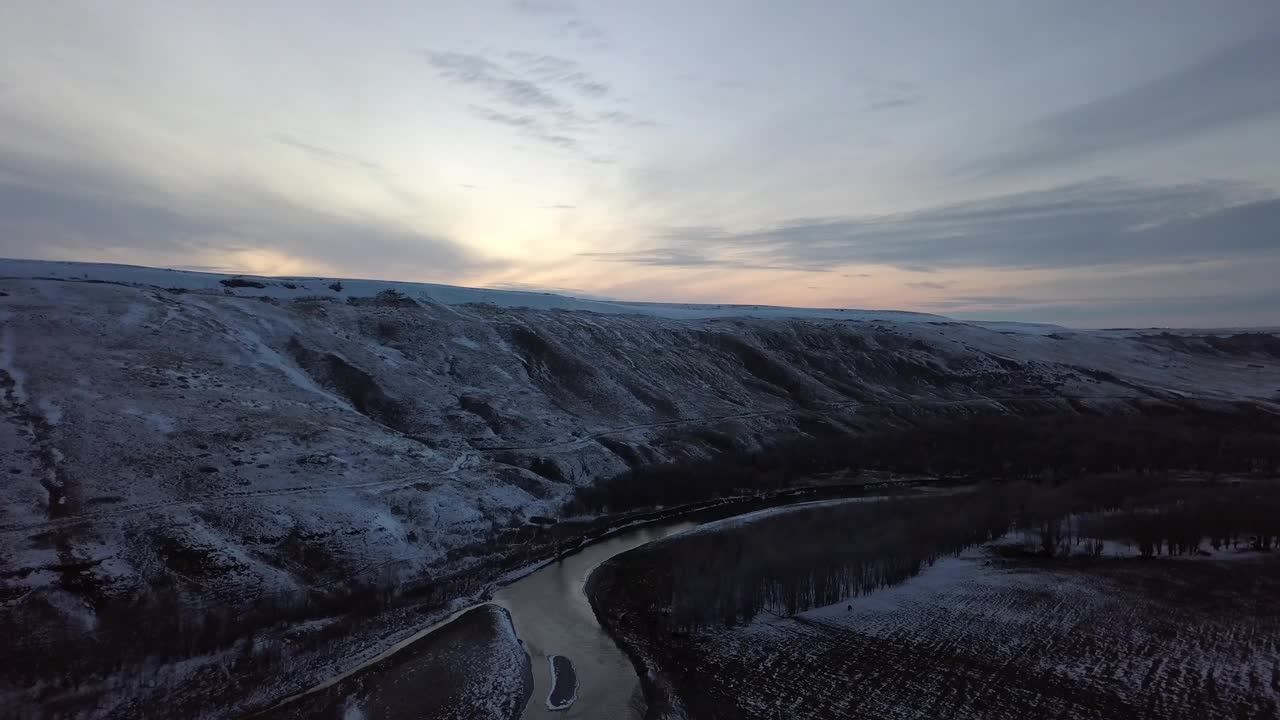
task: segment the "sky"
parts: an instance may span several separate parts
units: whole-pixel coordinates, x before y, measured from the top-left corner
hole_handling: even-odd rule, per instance
[[[625,0],[203,1],[8,0],[0,5],[0,257],[95,261],[243,273],[378,278],[558,292],[615,299],[920,310],[964,318],[1053,322],[1079,327],[1280,325],[1280,8],[1275,0],[882,1]]]

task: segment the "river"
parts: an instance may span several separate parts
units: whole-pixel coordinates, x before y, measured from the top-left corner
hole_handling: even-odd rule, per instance
[[[741,521],[758,513],[789,512],[816,505],[882,500],[883,496],[858,497],[791,503],[761,510],[755,509],[738,514],[694,520],[675,519],[622,532],[592,544],[575,553],[554,562],[496,592],[491,601],[509,610],[517,636],[522,640],[533,664],[534,690],[522,717],[526,720],[540,718],[608,718],[612,720],[641,720],[645,707],[638,677],[630,660],[599,625],[583,588],[590,574],[601,563],[622,552],[708,523]],[[569,709],[560,711],[549,711],[546,702],[552,685],[548,659],[555,654],[571,659],[578,679],[577,700]]]
[[[650,525],[623,532],[592,544],[537,571],[499,590],[491,600],[510,612],[515,629],[532,660],[534,689],[523,718],[643,718],[644,703],[637,676],[632,664],[597,622],[584,591],[585,581],[596,566],[619,553],[694,527],[701,523],[690,521],[674,521],[666,524]],[[545,704],[551,685],[548,658],[552,655],[562,655],[572,660],[578,680],[577,700],[567,711],[549,711]]]
[[[589,576],[598,565],[619,553],[705,524],[720,521],[739,522],[758,512],[794,511],[806,506],[836,502],[866,502],[883,496],[852,497],[766,504],[763,510],[758,503],[722,507],[709,513],[660,521],[625,530],[592,543],[537,570],[497,591],[490,602],[508,610],[515,630],[531,660],[534,687],[522,718],[607,718],[611,720],[642,719],[646,707],[634,666],[598,623],[583,589]],[[462,609],[399,642],[364,663],[273,706],[266,714],[293,706],[296,701],[327,690],[380,663],[444,627],[475,606]],[[546,705],[553,684],[548,659],[556,655],[570,660],[577,680],[576,698],[569,708],[552,712]]]

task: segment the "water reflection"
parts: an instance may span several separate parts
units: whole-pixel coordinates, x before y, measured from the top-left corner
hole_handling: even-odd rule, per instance
[[[696,522],[681,521],[663,525],[641,527],[593,544],[497,591],[492,601],[510,611],[515,628],[531,657],[534,676],[534,689],[523,718],[642,718],[644,713],[643,698],[633,666],[598,624],[583,590],[586,580],[597,565],[619,553],[697,526]],[[573,662],[578,676],[577,701],[566,711],[550,712],[545,703],[551,685],[548,659],[549,655],[564,655]]]

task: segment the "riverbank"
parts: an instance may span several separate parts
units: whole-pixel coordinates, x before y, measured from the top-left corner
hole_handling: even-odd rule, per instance
[[[331,640],[330,653],[349,662],[337,663],[331,672],[314,671],[308,674],[316,687],[325,677],[341,677],[343,682],[373,666],[390,667],[384,664],[401,652],[409,652],[433,635],[423,631],[447,620],[452,612],[493,599],[501,602],[504,589],[545,567],[623,534],[678,521],[700,523],[794,503],[909,489],[924,482],[916,478],[887,478],[872,476],[859,484],[841,483],[797,487],[773,493],[730,497],[690,505],[544,525],[526,532],[518,553],[504,553],[501,547],[491,549],[492,562],[473,570],[471,585],[480,589],[454,598],[450,604],[432,607],[402,608],[368,620],[370,627],[398,623],[400,632],[380,633],[376,630]],[[309,700],[312,690],[294,685],[290,693],[277,693],[271,703],[258,702],[258,709],[279,705],[281,697],[288,697],[284,709]],[[361,654],[343,653],[341,646],[372,635],[381,639],[373,643],[366,640]],[[328,692],[327,686],[321,685],[315,692]],[[524,641],[525,629],[517,627]]]
[[[507,610],[487,603],[466,612],[437,631],[392,656],[370,666],[321,691],[313,693],[283,707],[259,714],[263,720],[297,720],[320,718],[375,720],[410,717],[426,720],[518,720],[533,689],[531,663],[515,633]]]
[[[614,557],[593,574],[587,589],[598,619],[632,659],[643,682],[652,718],[722,719],[955,717],[959,718],[1094,717],[1177,718],[1275,717],[1280,706],[1280,612],[1271,600],[1280,592],[1280,559],[1273,547],[1274,521],[1253,511],[1276,496],[1277,482],[1245,486],[1175,484],[1156,488],[1140,501],[1137,514],[1074,515],[1060,527],[1045,526],[1055,544],[1046,552],[1041,528],[945,553],[898,583],[786,608],[796,589],[821,588],[840,573],[801,573],[809,581],[791,586],[785,571],[803,560],[803,545],[829,546],[820,522],[793,517],[786,527],[752,526],[745,546],[735,539],[740,523],[713,525]],[[750,597],[752,586],[733,586],[742,575],[737,556],[768,569],[766,604],[745,615],[708,593],[731,587],[730,597]],[[792,545],[793,562],[779,574],[754,551],[781,528]],[[1167,515],[1183,538],[1151,549],[1143,540],[1171,507],[1192,509],[1190,514]],[[721,569],[709,590],[681,570],[692,556]],[[1194,514],[1210,500],[1235,493],[1237,514]],[[847,578],[877,578],[880,572],[865,566],[836,568]],[[697,608],[713,607],[718,620],[707,621],[687,613],[691,596]],[[1188,530],[1205,530],[1204,549],[1185,539]],[[860,553],[857,543],[842,546],[840,563]],[[1113,535],[1119,525],[1140,533],[1129,540]],[[1238,523],[1196,527],[1197,517]],[[902,538],[914,539],[930,530],[917,524]],[[1247,523],[1254,514],[1265,524],[1260,533]],[[814,528],[813,535],[795,534],[796,526]],[[859,521],[859,533],[881,535]]]

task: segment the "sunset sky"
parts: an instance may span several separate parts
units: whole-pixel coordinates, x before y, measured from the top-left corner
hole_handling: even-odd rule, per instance
[[[1033,320],[1077,325],[1280,325],[1280,1],[970,2],[507,0],[388,2],[10,1],[0,6],[0,256],[113,262],[249,273],[381,278],[542,290],[620,299],[924,310],[965,318]]]

